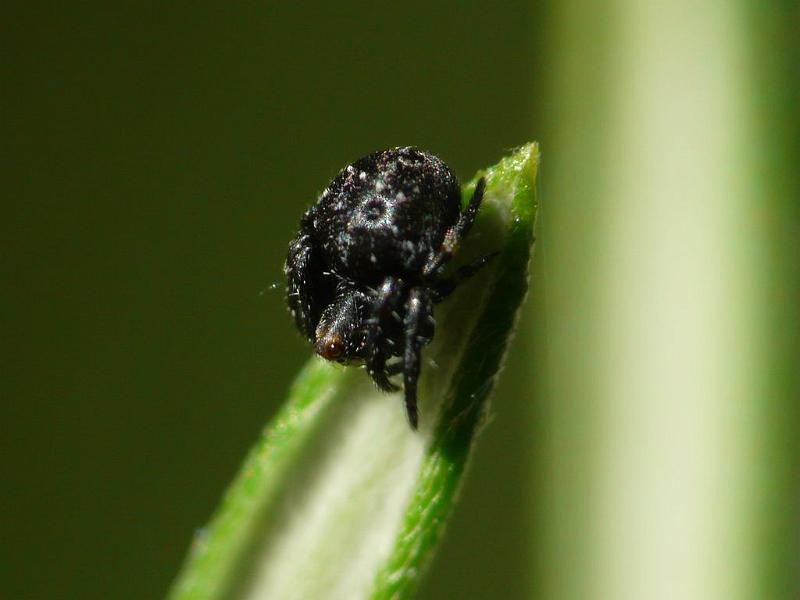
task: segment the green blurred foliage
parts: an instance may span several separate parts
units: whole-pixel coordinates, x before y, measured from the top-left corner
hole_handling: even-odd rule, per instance
[[[2,272],[4,282],[2,412],[3,509],[0,518],[0,591],[7,598],[159,598],[178,569],[194,529],[203,524],[309,350],[292,329],[283,304],[281,262],[300,215],[339,167],[375,148],[414,143],[443,155],[464,179],[514,146],[534,138],[535,92],[539,78],[534,8],[528,2],[439,4],[412,1],[389,5],[377,3],[183,3],[154,6],[139,3],[19,4],[4,11],[2,64],[5,161]],[[530,405],[514,391],[515,378],[505,377],[495,404],[497,417],[485,435],[446,542],[422,593],[429,598],[524,597],[527,546],[522,481],[527,475],[524,435]],[[522,338],[508,372],[528,375]]]

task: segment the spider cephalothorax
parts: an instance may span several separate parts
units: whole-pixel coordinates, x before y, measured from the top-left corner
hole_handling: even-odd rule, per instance
[[[453,291],[459,282],[481,268],[492,256],[484,256],[445,278],[443,270],[474,221],[483,196],[484,180],[479,180],[468,207],[462,213],[459,180],[440,158],[411,146],[380,151],[361,158],[341,171],[304,215],[297,235],[291,243],[285,266],[288,305],[297,326],[323,358],[349,364],[364,364],[375,384],[385,392],[399,389],[388,379],[395,374],[403,373],[406,410],[411,427],[417,428],[416,390],[420,371],[420,352],[434,335],[433,307]],[[400,360],[389,364],[394,356]]]

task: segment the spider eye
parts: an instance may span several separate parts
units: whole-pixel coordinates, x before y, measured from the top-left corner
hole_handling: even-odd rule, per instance
[[[344,346],[341,340],[338,336],[328,336],[318,341],[317,350],[318,354],[327,360],[331,361],[339,359],[344,354]]]
[[[326,346],[326,353],[328,357],[334,359],[338,358],[342,355],[343,351],[343,345],[338,341],[330,341]]]

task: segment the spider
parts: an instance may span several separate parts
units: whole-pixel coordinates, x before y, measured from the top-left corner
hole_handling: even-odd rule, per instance
[[[417,386],[420,374],[422,349],[434,336],[433,307],[452,293],[457,286],[484,266],[495,254],[484,256],[446,276],[443,271],[473,224],[484,194],[485,180],[479,179],[467,208],[462,213],[460,185],[452,170],[437,156],[414,147],[400,147],[374,152],[345,167],[330,183],[316,202],[302,217],[298,233],[290,244],[284,270],[287,278],[287,303],[296,325],[321,358],[346,364],[362,364],[379,389],[389,392],[400,390],[389,377],[403,373],[405,410],[412,430],[418,427]]]

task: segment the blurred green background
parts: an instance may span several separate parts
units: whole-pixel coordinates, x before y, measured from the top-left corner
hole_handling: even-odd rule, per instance
[[[10,598],[161,598],[181,563],[194,529],[203,525],[309,350],[293,329],[283,303],[282,262],[301,214],[341,166],[377,148],[413,143],[441,154],[464,180],[515,146],[534,139],[542,142],[541,202],[531,298],[454,518],[421,592],[421,598],[797,598],[800,590],[796,559],[800,552],[800,376],[800,170],[800,14],[795,1],[603,2],[550,1],[490,3],[179,3],[157,7],[140,3],[17,4],[4,11],[1,55],[4,162],[2,360],[2,503],[0,513],[0,596]]]
[[[536,62],[533,6],[526,2],[507,3],[490,10],[483,3],[436,4],[415,1],[387,5],[376,3],[175,3],[158,6],[139,3],[18,4],[3,17],[3,142],[6,166],[3,225],[4,341],[0,595],[7,598],[160,598],[179,567],[194,529],[204,523],[309,351],[290,323],[283,301],[282,261],[301,214],[341,166],[377,148],[414,143],[443,155],[464,180],[517,145],[534,138]],[[470,590],[468,578],[460,597],[486,597],[486,585],[503,585],[521,595],[522,500],[514,482],[526,473],[523,461],[492,460],[488,451],[474,469],[489,471],[468,490],[452,537],[435,570],[462,572],[466,546],[480,539],[481,556],[474,563],[492,570],[495,581]],[[497,399],[503,407],[483,446],[497,456],[515,455],[521,437],[508,435],[524,404]],[[440,598],[434,576],[430,596]]]

